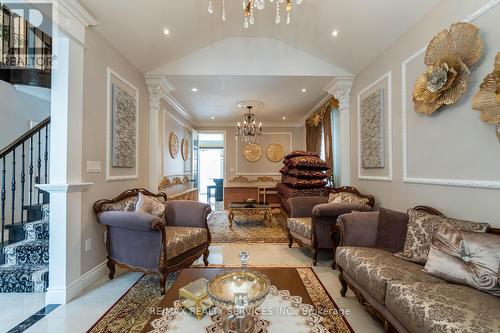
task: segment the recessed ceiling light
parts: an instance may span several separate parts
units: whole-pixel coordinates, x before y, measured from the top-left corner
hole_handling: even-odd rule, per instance
[[[212,115],[211,120],[214,120],[216,118],[213,116]]]
[[[191,89],[193,93],[194,92],[197,92],[198,90],[199,89],[195,87]]]
[[[301,91],[304,93],[308,92],[307,91],[306,87],[305,89],[304,87]]]
[[[286,120],[286,117],[284,116],[281,118],[284,120]]]
[[[164,35],[170,35],[170,33],[171,33],[169,29],[165,28],[163,31]]]
[[[333,37],[337,37],[339,35],[339,31],[335,29],[335,30],[332,31],[332,35]]]

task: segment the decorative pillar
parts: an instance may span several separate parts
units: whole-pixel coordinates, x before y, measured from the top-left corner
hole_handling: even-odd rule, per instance
[[[349,119],[350,115],[350,104],[351,90],[354,79],[353,77],[336,77],[324,90],[334,97],[339,101],[340,125],[340,141],[338,146],[340,150],[340,178],[341,186],[350,186],[350,180],[350,123]]]
[[[49,276],[49,284],[46,296],[46,304],[66,304],[82,292],[81,274],[82,240],[81,241],[82,205],[81,192],[91,184],[82,182],[82,163],[83,131],[82,127],[83,109],[83,79],[85,28],[96,23],[77,1],[53,1],[53,53],[51,99],[50,163],[50,183],[36,186],[50,193]]]

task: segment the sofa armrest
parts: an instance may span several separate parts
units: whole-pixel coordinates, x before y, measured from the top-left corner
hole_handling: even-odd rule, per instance
[[[314,216],[333,217],[337,217],[341,215],[350,213],[354,211],[365,212],[372,211],[372,207],[364,204],[358,203],[326,203],[320,204],[315,206],[312,211],[312,215]]]
[[[97,217],[99,223],[109,226],[134,230],[143,231],[148,231],[157,230],[159,225],[163,223],[160,217],[145,213],[132,212],[118,211],[107,211],[98,214]]]
[[[210,205],[201,202],[182,200],[166,201],[166,224],[170,226],[195,227],[208,229],[207,218],[208,215],[211,211]]]
[[[340,231],[340,246],[349,246],[372,247],[376,246],[379,212],[356,212],[339,216],[338,221],[338,227]]]
[[[308,197],[297,197],[289,198],[287,201],[290,207],[290,217],[311,217],[313,209],[316,205],[321,204],[328,202],[328,197],[314,196]]]

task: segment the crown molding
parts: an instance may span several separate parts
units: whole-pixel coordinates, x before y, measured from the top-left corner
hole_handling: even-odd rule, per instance
[[[176,90],[173,84],[167,79],[165,75],[159,74],[145,74],[146,85],[147,85],[150,97],[155,97],[159,99],[163,99],[179,113],[183,117],[190,122],[193,120],[193,116],[191,114],[171,93]]]
[[[74,0],[55,0],[59,5],[70,13],[76,18],[84,25],[87,27],[90,26],[97,25],[97,21],[78,1]]]
[[[201,127],[236,127],[236,125],[237,121],[231,122],[230,121],[224,122],[210,121],[202,122],[198,122],[198,121],[193,123],[194,126],[198,128]],[[298,128],[304,126],[304,122],[303,124],[300,120],[299,122],[262,122],[263,127],[284,127],[288,128],[292,127],[296,127]]]

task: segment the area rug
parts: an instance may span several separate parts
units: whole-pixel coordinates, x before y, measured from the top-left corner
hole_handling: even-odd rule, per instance
[[[212,239],[212,243],[287,243],[288,241],[286,226],[286,217],[281,214],[274,214],[274,222],[271,226],[267,226],[264,222],[259,219],[251,220],[235,220],[232,231],[229,227],[228,217],[226,212],[213,212],[210,217],[208,223]]]
[[[143,276],[140,280],[129,289],[93,326],[87,333],[141,332],[146,325],[150,317],[150,311],[159,304],[161,297],[158,286],[158,278],[155,276]],[[352,333],[354,332],[350,325],[315,273],[311,267],[298,267],[296,269],[309,295],[314,306],[319,314],[323,317],[322,324],[332,333]],[[167,286],[169,288],[175,280],[176,275],[170,275],[168,279]]]
[[[86,333],[97,333],[140,332],[144,329],[151,315],[151,310],[157,307],[162,298],[159,287],[159,280],[158,276],[152,275],[144,275],[141,279],[134,284],[93,326]],[[167,280],[166,289],[168,290],[177,277],[176,272],[168,275]]]

